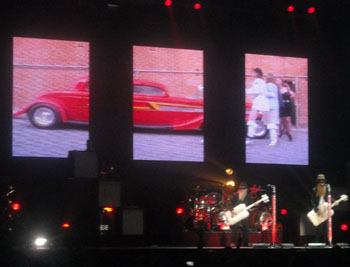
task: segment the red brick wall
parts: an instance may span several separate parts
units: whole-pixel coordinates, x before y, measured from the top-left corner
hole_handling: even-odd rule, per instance
[[[133,73],[134,79],[146,80],[160,83],[166,86],[171,96],[180,97],[190,97],[203,98],[202,92],[198,90],[198,86],[203,86],[203,51],[194,50],[174,49],[164,48],[148,47],[134,46],[133,55],[133,65],[134,71]],[[138,71],[136,70],[147,70],[147,72]]]
[[[252,54],[246,54],[245,61],[246,87],[249,87],[253,78],[251,76],[253,72],[252,69],[257,68],[257,67],[262,69],[264,76],[269,73],[271,73],[277,77],[281,77],[283,80],[290,81],[294,82],[296,91],[295,102],[297,110],[296,116],[297,125],[300,127],[308,127],[308,66],[306,58],[285,57],[275,56],[260,55]]]
[[[41,94],[54,90],[61,89],[68,89],[72,88],[75,81],[79,78],[89,75],[89,44],[85,42],[65,41],[15,37],[13,41],[13,110],[15,110],[23,107],[28,104]]]

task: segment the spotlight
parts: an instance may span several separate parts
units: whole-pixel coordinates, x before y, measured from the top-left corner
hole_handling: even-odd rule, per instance
[[[227,186],[231,186],[234,187],[235,186],[235,182],[232,180],[228,181],[226,184]]]
[[[71,225],[68,223],[63,223],[62,226],[62,228],[70,228]]]
[[[289,12],[293,12],[295,9],[296,8],[292,5],[289,5],[287,8],[288,13]]]
[[[311,14],[315,13],[316,9],[316,8],[312,6],[308,8],[307,12],[310,14]]]
[[[342,231],[347,231],[348,229],[348,225],[346,224],[341,224],[340,228],[341,228]]]
[[[13,203],[11,206],[13,210],[17,211],[20,210],[20,204],[18,203]]]
[[[165,6],[170,7],[172,4],[172,0],[165,0],[164,3]]]
[[[288,212],[287,209],[281,209],[280,213],[281,211],[281,215],[287,215]]]
[[[114,208],[112,207],[104,207],[103,210],[108,213],[112,213],[114,210]]]
[[[232,175],[233,173],[233,169],[229,168],[226,169],[226,174],[228,175]]]
[[[183,207],[182,209],[181,207],[176,209],[176,214],[180,215],[184,213]]]
[[[200,2],[196,1],[193,6],[193,7],[195,10],[199,10],[202,6]]]
[[[47,239],[43,237],[37,237],[34,242],[34,243],[38,248],[41,247],[45,246],[47,242]]]

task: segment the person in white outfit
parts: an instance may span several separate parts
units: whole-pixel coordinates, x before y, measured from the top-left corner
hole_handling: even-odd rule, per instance
[[[270,111],[269,112],[267,120],[267,128],[269,129],[270,137],[270,146],[274,146],[277,144],[278,140],[279,120],[280,122],[279,115],[279,94],[277,85],[275,83],[275,78],[272,74],[268,74],[266,80],[267,96],[269,100]]]
[[[270,108],[269,105],[269,101],[267,97],[267,93],[266,84],[263,78],[263,73],[260,68],[256,68],[252,70],[254,79],[251,87],[246,89],[246,94],[252,95],[254,98],[248,121],[247,123],[248,129],[246,144],[252,143],[252,139],[254,138],[257,125],[255,121],[261,111],[263,114],[263,119],[267,117]]]

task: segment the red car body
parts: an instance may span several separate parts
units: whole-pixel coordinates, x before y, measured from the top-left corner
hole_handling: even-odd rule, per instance
[[[162,85],[154,82],[134,80],[133,108],[134,124],[135,127],[157,128],[166,128],[176,130],[192,130],[201,128],[204,120],[203,109],[203,101],[198,99],[178,98],[169,96],[167,89]],[[84,122],[89,122],[89,78],[85,77],[78,80],[75,84],[73,89],[67,90],[59,90],[44,94],[40,96],[32,103],[23,109],[13,114],[15,116],[20,116],[25,113],[27,113],[31,122],[35,127],[42,128],[52,128],[58,124],[71,121]]]
[[[187,130],[200,129],[202,126],[204,117],[203,114],[203,100],[173,97],[170,97],[166,89],[163,85],[153,82],[134,80],[133,105],[133,110],[134,126],[138,127],[169,128],[175,130]]]

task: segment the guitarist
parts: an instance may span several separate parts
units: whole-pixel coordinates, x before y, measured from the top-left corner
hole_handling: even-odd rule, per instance
[[[243,246],[248,246],[249,244],[249,232],[248,234],[249,226],[249,216],[238,223],[231,226],[231,246],[233,246],[240,247],[242,244],[242,240],[243,242]],[[251,204],[252,204],[252,200],[249,195],[248,192],[248,187],[247,183],[242,181],[239,185],[237,192],[233,197],[231,200],[231,210],[238,205],[243,203],[247,206]],[[244,240],[240,239],[237,240],[237,233],[239,228],[241,228],[243,233],[243,239]],[[237,214],[233,214],[233,216],[235,215]]]
[[[326,179],[324,174],[318,174],[317,177],[317,186],[312,189],[311,202],[313,209],[319,216],[323,215],[323,212],[328,212],[323,209],[324,202],[325,203],[327,203],[329,194],[328,189],[326,185]],[[328,220],[326,220],[319,225],[315,227],[315,239],[314,241],[318,243],[327,243],[328,224]],[[337,205],[339,204],[335,204],[335,206]]]

